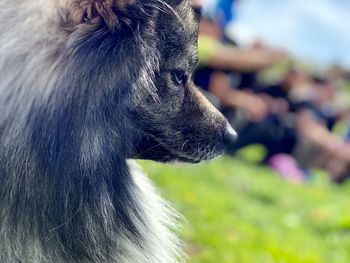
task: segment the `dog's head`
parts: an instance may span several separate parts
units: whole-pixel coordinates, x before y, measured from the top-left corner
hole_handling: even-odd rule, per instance
[[[230,144],[235,140],[236,134],[221,114],[217,111],[192,82],[192,74],[198,62],[197,46],[199,17],[198,10],[193,9],[187,1],[170,1],[166,2],[170,5],[164,7],[165,11],[159,14],[156,24],[156,30],[157,46],[160,53],[159,66],[154,76],[155,93],[149,93],[139,97],[135,106],[132,110],[133,118],[137,123],[136,127],[140,132],[140,136],[135,145],[136,149],[132,157],[151,159],[159,161],[166,161],[177,160],[189,162],[198,162],[202,160],[212,159],[223,152],[225,144]]]
[[[225,143],[231,143],[235,138],[235,133],[223,116],[213,107],[194,85],[191,79],[193,71],[198,61],[197,46],[199,15],[198,10],[192,8],[189,0],[152,0],[148,1],[136,0],[92,0],[88,1],[76,0],[71,6],[67,15],[68,29],[73,24],[76,28],[75,37],[81,38],[75,49],[74,54],[84,51],[81,55],[85,61],[92,61],[96,64],[103,65],[98,69],[100,76],[94,76],[96,71],[92,70],[90,74],[84,70],[84,74],[91,78],[90,82],[100,86],[108,86],[108,97],[104,102],[115,99],[113,103],[123,110],[123,122],[128,122],[127,129],[133,148],[128,153],[128,158],[136,158],[151,159],[159,161],[169,161],[176,160],[194,162],[213,158],[223,153]],[[97,99],[106,95],[93,94]],[[87,62],[79,62],[84,67]],[[113,119],[110,112],[107,118]],[[84,36],[79,36],[80,32],[84,32]],[[105,106],[109,112],[111,107]]]

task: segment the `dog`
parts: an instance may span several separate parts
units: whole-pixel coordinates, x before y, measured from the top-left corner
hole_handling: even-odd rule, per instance
[[[211,159],[223,153],[225,143],[235,141],[235,133],[224,118],[199,92],[191,81],[192,72],[197,63],[197,42],[199,14],[187,0],[82,0],[0,0],[0,262],[7,263],[109,263],[182,262],[181,241],[176,236],[177,214],[161,197],[132,159],[148,159],[162,162],[179,161],[194,163]]]

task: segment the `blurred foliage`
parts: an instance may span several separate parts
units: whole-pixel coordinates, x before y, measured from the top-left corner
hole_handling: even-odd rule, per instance
[[[350,263],[350,205],[349,201],[350,185],[336,186],[329,182],[326,173],[317,173],[313,180],[304,184],[292,184],[285,181],[272,171],[265,167],[231,158],[224,157],[213,161],[197,165],[171,164],[166,165],[145,161],[139,162],[159,188],[163,196],[172,202],[173,206],[184,215],[182,234],[190,263],[270,263],[274,262],[303,263]]]

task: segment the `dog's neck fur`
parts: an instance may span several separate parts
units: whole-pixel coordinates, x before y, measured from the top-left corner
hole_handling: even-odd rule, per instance
[[[2,209],[2,226],[0,230],[0,262],[27,262],[44,263],[53,262],[57,263],[76,262],[95,262],[142,263],[179,262],[182,258],[179,240],[170,229],[176,230],[176,214],[161,198],[148,180],[133,162],[127,162],[131,169],[130,182],[134,187],[129,187],[130,193],[129,206],[121,209],[111,200],[115,190],[105,189],[104,196],[92,196],[90,200],[81,201],[76,211],[67,211],[66,219],[59,225],[50,229],[41,229],[51,223],[42,221],[43,225],[38,226],[35,221],[39,220],[42,215],[30,214],[30,208],[26,209],[27,217],[17,218],[18,223],[14,229],[8,228],[7,220],[14,220],[6,215],[6,210]],[[53,205],[58,206],[68,204],[60,204],[58,200],[53,200]],[[19,192],[11,198],[22,199]],[[127,211],[128,215],[119,215],[118,213]],[[116,217],[123,217],[121,222],[116,221]],[[101,184],[92,187],[108,187]],[[69,202],[68,198],[73,198],[68,194],[65,201]],[[24,211],[18,211],[18,215],[23,215]],[[33,217],[34,222],[30,222],[29,216]],[[9,245],[13,251],[9,255]],[[118,198],[124,198],[119,193]]]

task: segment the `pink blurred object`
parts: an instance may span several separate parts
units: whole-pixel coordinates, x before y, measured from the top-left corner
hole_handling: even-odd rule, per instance
[[[203,5],[203,4],[202,0],[191,0],[191,5],[194,7],[202,7]]]
[[[268,160],[268,164],[283,177],[287,180],[293,182],[299,183],[304,182],[306,178],[304,172],[299,168],[298,164],[294,158],[290,155],[286,154],[277,154],[273,156]]]

